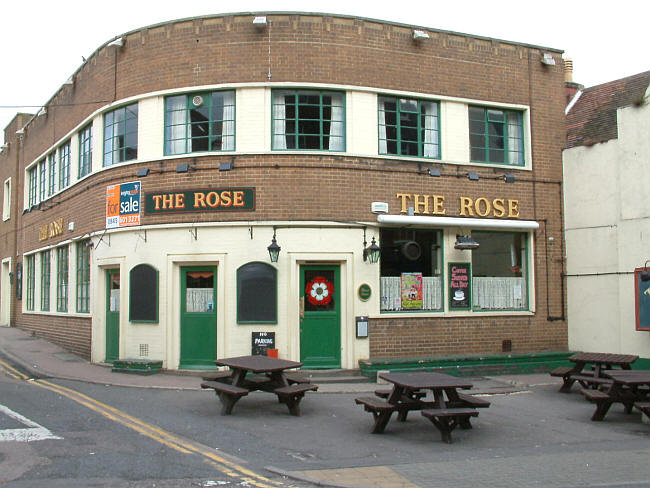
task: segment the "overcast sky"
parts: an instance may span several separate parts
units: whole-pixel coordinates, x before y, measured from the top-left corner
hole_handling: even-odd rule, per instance
[[[344,14],[471,34],[559,49],[574,62],[574,81],[588,87],[650,70],[650,57],[647,52],[648,5],[645,0],[592,1],[526,0],[405,0],[395,1],[329,0],[325,2],[285,0],[240,0],[226,2],[222,0],[144,0],[83,0],[25,0],[5,2],[0,11],[0,128],[2,132],[17,112],[34,113],[54,95],[56,91],[82,63],[82,56],[87,57],[105,42],[125,32],[161,22],[188,17],[223,13],[269,11],[293,11]]]

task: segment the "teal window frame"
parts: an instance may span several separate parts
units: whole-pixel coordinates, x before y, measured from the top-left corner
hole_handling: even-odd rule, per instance
[[[104,114],[103,167],[110,166],[123,162],[137,159],[138,141],[138,102],[124,106],[111,111]]]
[[[57,171],[56,152],[53,152],[48,155],[47,159],[48,163],[48,196],[52,196],[58,191],[57,184],[58,182]]]
[[[235,123],[236,117],[235,90],[221,90],[223,91],[199,92],[170,96],[165,98],[165,134],[164,151],[165,155],[174,155],[198,152],[226,152],[235,150]]]
[[[92,124],[89,124],[80,131],[78,135],[79,147],[79,155],[78,178],[79,179],[92,172]]]
[[[346,93],[341,91],[302,90],[274,89],[272,93],[272,151],[319,151],[344,152],[346,145]],[[335,102],[333,98],[340,98],[340,102]]]
[[[68,308],[68,246],[68,245],[57,248],[57,312],[67,312]]]
[[[25,257],[26,277],[26,309],[29,311],[34,311],[35,280],[35,255],[30,255]]]
[[[503,253],[510,256],[511,260],[517,257],[518,262],[519,270],[525,283],[525,300],[521,307],[517,308],[483,308],[472,305],[472,311],[477,312],[516,311],[530,311],[530,265],[529,261],[530,233],[521,231],[504,231],[472,230],[472,236],[477,242],[481,243],[481,236],[486,234],[497,235],[519,236],[521,256],[515,256],[512,250],[505,249]],[[480,245],[478,248],[471,251],[472,255],[471,259],[472,283],[478,278],[484,277],[479,275],[482,266],[479,262],[475,260],[475,256],[480,255],[482,251]],[[499,257],[493,257],[488,260],[492,263],[498,262]],[[489,277],[509,277],[504,275],[488,276]],[[476,294],[472,292],[472,302]],[[513,268],[517,263],[511,264]],[[515,274],[517,272],[511,271]]]
[[[41,281],[40,285],[41,297],[41,311],[50,311],[50,291],[51,269],[51,254],[50,249],[41,253]]]
[[[400,97],[378,96],[378,126],[379,154],[441,159],[440,110],[440,105],[438,101]],[[427,113],[427,105],[434,109],[431,114]]]
[[[259,261],[253,261],[240,266],[237,270],[237,324],[278,324],[278,294],[277,269],[267,263]],[[263,314],[270,313],[267,317],[256,318],[252,320],[242,319],[244,309],[251,310],[251,307],[255,307],[260,295],[264,294],[265,290],[252,290],[246,288],[242,275],[253,266],[259,269],[263,269],[266,274],[263,276],[257,276],[254,281],[256,286],[262,284],[262,279],[267,278],[271,283],[272,291],[266,296],[273,301],[272,306],[265,311],[258,306],[256,311]]]
[[[468,109],[470,152],[470,161],[475,162],[516,166],[525,166],[523,120],[523,112],[519,111],[469,105]]]
[[[59,189],[63,189],[69,186],[70,182],[70,145],[69,141],[60,147],[58,151],[59,157]]]
[[[38,166],[34,166],[28,170],[28,207],[30,208],[38,203],[38,191],[37,193],[38,185],[38,176],[37,172],[38,170]]]
[[[88,246],[89,240],[83,240],[85,241],[78,242],[76,246],[77,257],[76,276],[76,288],[77,292],[76,299],[76,311],[79,313],[89,313],[90,299],[90,247]]]

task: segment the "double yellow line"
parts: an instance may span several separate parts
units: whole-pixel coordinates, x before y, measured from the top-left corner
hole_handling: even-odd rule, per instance
[[[239,479],[253,486],[260,488],[271,488],[284,486],[284,484],[264,477],[236,463],[216,454],[208,447],[168,432],[119,410],[76,391],[50,382],[46,380],[35,380],[14,368],[0,359],[0,370],[11,377],[59,394],[76,402],[113,421],[122,425],[174,450],[186,454],[196,454],[205,458],[207,462],[226,475]]]

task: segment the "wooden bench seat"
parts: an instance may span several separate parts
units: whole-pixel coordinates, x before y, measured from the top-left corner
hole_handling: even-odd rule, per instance
[[[650,402],[634,402],[634,407],[640,411],[645,415],[650,418]]]
[[[300,416],[300,410],[299,405],[301,400],[307,391],[317,391],[318,386],[306,383],[296,383],[294,384],[274,389],[274,393],[278,396],[279,401],[286,404],[291,414],[296,416]]]
[[[488,408],[491,404],[489,401],[475,396],[473,395],[461,393],[459,391],[458,395],[459,399],[467,406],[474,408]]]
[[[312,383],[310,379],[304,376],[297,374],[286,373],[285,376],[290,385],[295,383],[302,384],[307,384]]]
[[[243,396],[248,395],[249,390],[226,383],[215,381],[206,381],[201,383],[201,387],[205,389],[214,389],[222,404],[222,408],[221,415],[227,415],[231,414],[234,404]]]
[[[568,374],[572,372],[574,368],[570,366],[561,366],[563,367],[558,367],[552,370],[549,374],[554,377],[564,377]]]
[[[602,421],[613,403],[618,402],[623,403],[626,413],[631,413],[634,402],[634,395],[630,393],[613,396],[606,392],[598,390],[594,390],[585,388],[582,392],[586,399],[591,402],[596,404],[596,409],[591,418],[592,421]]]
[[[388,398],[392,392],[392,389],[378,389],[374,391],[375,395],[381,398],[388,399]],[[426,391],[412,391],[408,393],[410,397],[416,399],[423,399],[426,395]]]
[[[430,420],[440,431],[442,440],[447,443],[452,443],[451,433],[455,427],[459,425],[463,428],[471,428],[471,424],[469,424],[469,418],[478,416],[478,412],[473,408],[448,408],[444,409],[426,409],[421,411],[421,415]]]
[[[227,370],[225,371],[218,371],[204,375],[202,378],[205,381],[216,381],[227,382],[232,379],[232,371]]]
[[[397,410],[396,406],[391,404],[384,400],[375,396],[376,397],[361,397],[355,398],[355,403],[364,406],[364,410],[372,413],[374,421],[374,425],[371,433],[379,433],[383,432],[393,412]]]

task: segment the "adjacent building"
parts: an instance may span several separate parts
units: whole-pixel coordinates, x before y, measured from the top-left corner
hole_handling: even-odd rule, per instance
[[[160,359],[167,369],[206,369],[216,357],[250,354],[253,347],[271,347],[282,357],[303,361],[308,368],[356,368],[359,359],[533,352],[566,350],[561,151],[565,140],[563,59],[557,49],[369,19],[327,14],[261,13],[206,16],[169,22],[127,32],[100,46],[34,116],[18,115],[5,132],[7,145],[0,154],[0,170],[4,185],[3,221],[0,225],[2,322],[32,331],[98,363],[124,358]]]
[[[650,71],[582,90],[573,100],[567,110],[567,149],[563,152],[565,187],[569,344],[570,349],[635,354],[650,360],[650,343],[647,338],[650,327],[650,277],[643,274],[650,262],[650,208],[645,201],[647,183],[650,179],[650,140],[648,136],[650,125]]]

